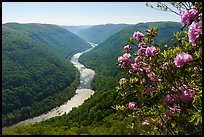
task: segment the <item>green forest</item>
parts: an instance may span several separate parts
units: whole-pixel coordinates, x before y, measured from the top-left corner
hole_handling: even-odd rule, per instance
[[[79,73],[73,65],[64,58],[67,56],[71,56],[76,53],[90,47],[90,45],[77,36],[59,27],[53,25],[31,24],[25,24],[10,23],[8,24],[2,24],[2,70],[3,75],[2,86],[2,126],[7,126],[28,118],[31,117],[36,116],[49,110],[54,107],[63,103],[74,95],[75,90],[79,84]],[[78,40],[79,42],[74,45],[72,40]],[[68,44],[73,45],[73,47],[67,46]],[[65,41],[61,40],[65,39]]]
[[[2,135],[202,135],[202,22],[202,3],[198,2],[169,2],[174,8],[184,11],[178,14],[181,18],[181,22],[165,21],[149,22],[133,24],[120,24],[94,25],[83,27],[60,26],[45,24],[23,24],[13,23],[3,24],[2,37],[2,63],[3,67],[2,96],[2,127],[6,127],[28,118],[33,117],[48,111],[53,108],[62,104],[73,96],[80,82],[80,73],[69,61],[70,57],[91,47],[87,42],[99,43],[96,47],[80,56],[79,62],[87,68],[93,69],[96,73],[91,83],[91,88],[95,93],[81,105],[72,109],[68,114],[63,114],[35,124],[17,126],[10,129],[2,129]],[[158,2],[157,7],[161,12],[170,10],[164,3]],[[153,6],[146,4],[147,7],[153,8]]]
[[[116,98],[115,86],[120,77],[128,74],[121,72],[116,63],[118,57],[122,52],[122,48],[121,44],[125,44],[135,29],[144,32],[148,28],[152,26],[157,26],[160,31],[158,38],[158,42],[163,41],[166,39],[166,42],[170,42],[167,40],[173,40],[173,33],[180,30],[181,26],[180,23],[174,22],[150,22],[148,23],[141,23],[125,28],[116,34],[112,36],[99,45],[91,51],[84,54],[80,57],[79,61],[86,65],[86,67],[91,68],[95,70],[96,74],[92,83],[92,88],[96,93],[91,98],[86,101],[82,105],[77,108],[72,110],[68,115],[64,115],[59,117],[51,118],[51,119],[32,126],[24,127],[18,127],[12,130],[15,133],[22,134],[128,134],[131,130],[125,130],[120,124],[124,125],[128,123],[131,119],[122,119],[115,115],[115,110],[111,107],[120,102]],[[165,29],[164,28],[165,26],[169,26]],[[120,125],[121,129],[117,127]]]

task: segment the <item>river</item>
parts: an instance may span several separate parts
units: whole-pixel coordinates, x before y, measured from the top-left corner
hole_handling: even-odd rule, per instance
[[[60,116],[66,113],[66,114],[70,112],[71,111],[73,107],[77,107],[82,104],[87,99],[92,95],[95,93],[93,92],[95,91],[91,90],[91,81],[94,77],[95,73],[92,69],[84,68],[86,67],[82,64],[78,62],[79,57],[84,53],[89,51],[98,45],[90,42],[89,43],[92,47],[80,53],[76,53],[70,60],[73,65],[80,71],[80,84],[76,91],[75,92],[76,94],[70,99],[60,106],[55,108],[54,108],[46,113],[40,115],[36,117],[25,120],[13,125],[9,127],[7,127],[7,129],[10,128],[20,125],[27,125],[34,124],[39,122],[44,121],[53,117]]]

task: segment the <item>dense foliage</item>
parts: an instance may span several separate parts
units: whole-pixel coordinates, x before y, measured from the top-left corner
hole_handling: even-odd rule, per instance
[[[202,134],[202,79],[201,75],[202,69],[202,59],[201,55],[202,47],[202,12],[202,4],[193,2],[189,5],[194,5],[196,10],[186,11],[182,12],[182,24],[170,22],[145,23],[141,23],[123,30],[115,35],[112,36],[93,50],[81,56],[80,61],[87,66],[96,70],[96,75],[92,84],[93,89],[97,92],[87,100],[80,106],[72,110],[69,114],[58,117],[30,126],[20,126],[8,131],[4,130],[3,134],[75,134],[123,134],[123,135],[138,134]],[[175,7],[181,8],[181,4],[188,6],[183,3],[170,3]],[[177,29],[171,29],[167,31],[165,26],[171,25]],[[163,9],[168,9],[164,4],[157,6]],[[186,23],[189,28],[179,30]],[[164,27],[161,30],[159,24],[163,24]],[[171,40],[174,32],[179,31],[175,33],[173,41]],[[120,71],[119,67],[124,68],[124,72]],[[118,58],[119,68],[116,64]],[[123,54],[124,50],[127,53]]]
[[[72,54],[87,48],[90,46],[85,41],[83,44],[83,40],[79,39],[79,44],[82,41],[79,47],[75,44],[76,47],[69,46],[68,40],[74,38],[76,41],[78,37],[71,33],[56,26],[52,25],[30,24],[22,24],[11,23],[7,24],[2,24],[2,75],[3,73],[2,82],[2,126],[7,126],[30,117],[36,116],[49,110],[54,107],[63,103],[72,96],[79,83],[79,76],[77,71],[76,73],[76,68],[69,62],[65,60],[65,56],[71,56]],[[63,34],[64,39],[69,39],[63,42],[59,40]],[[50,45],[50,42],[56,41]],[[55,52],[53,49],[55,45]]]
[[[157,26],[158,29],[161,33],[157,35],[157,41],[163,43],[166,41],[168,42],[173,40],[173,33],[180,30],[181,24],[176,22],[149,22],[147,23],[140,23],[136,25],[128,27],[124,29],[116,34],[112,36],[92,50],[82,55],[81,56],[79,60],[81,62],[86,66],[91,68],[95,70],[96,71],[96,75],[93,81],[93,85],[95,82],[97,86],[93,86],[94,91],[95,90],[99,83],[105,87],[109,87],[109,83],[111,85],[112,82],[107,83],[108,85],[104,85],[104,83],[102,79],[103,77],[107,76],[114,79],[115,76],[121,74],[120,70],[116,64],[118,62],[115,62],[120,54],[122,54],[124,48],[119,45],[124,44],[125,44],[133,32],[136,30],[143,32],[150,27],[155,26]],[[134,48],[136,51],[137,47],[136,46],[132,48]],[[173,44],[169,46],[174,46],[174,41]],[[95,79],[100,79],[100,82],[97,80]],[[165,49],[164,45],[163,44],[163,49]],[[96,80],[97,82],[94,81]]]
[[[75,53],[83,51],[88,48],[91,47],[88,43],[76,35],[70,32],[63,28],[56,25],[44,24],[37,24],[33,23],[27,24],[11,23],[3,24],[13,30],[20,31],[25,34],[29,37],[39,42],[45,46],[50,48],[54,50],[57,53],[64,58],[66,57],[70,57]]]
[[[44,122],[30,126],[17,127],[9,131],[4,131],[4,134],[130,134],[132,133],[131,129],[125,129],[124,126],[126,126],[131,122],[131,118],[124,118],[114,114],[117,112],[111,107],[121,102],[117,97],[117,93],[114,87],[117,86],[117,82],[120,77],[129,76],[121,71],[116,64],[117,58],[122,52],[123,47],[119,46],[127,41],[129,37],[129,33],[133,32],[138,29],[143,31],[150,26],[153,26],[152,23],[157,25],[159,27],[157,28],[167,25],[171,26],[167,31],[163,30],[162,33],[168,32],[166,38],[170,39],[173,35],[173,33],[179,30],[181,26],[179,23],[169,22],[153,22],[151,23],[141,23],[130,27],[133,29],[127,28],[116,34],[112,36],[103,43],[99,45],[95,48],[85,54],[81,55],[80,60],[81,62],[90,68],[94,69],[96,72],[92,85],[92,88],[97,92],[87,100],[80,106],[76,109],[73,109],[68,115],[64,115],[59,117],[53,118]],[[161,40],[159,37],[163,35],[158,35],[157,38]],[[116,54],[112,54],[113,51]]]
[[[132,134],[154,134],[177,135],[202,135],[202,3],[194,3],[187,9],[185,3],[170,3],[176,7],[183,8],[180,13],[182,28],[187,27],[187,31],[182,30],[182,31],[175,33],[175,40],[178,42],[175,47],[162,51],[159,46],[155,41],[155,37],[159,32],[154,28],[150,28],[144,34],[138,31],[134,32],[133,36],[125,45],[124,49],[126,53],[118,58],[118,62],[120,67],[125,69],[130,78],[121,78],[117,87],[118,97],[121,98],[121,102],[114,108],[124,117],[129,117],[131,120],[131,124]],[[138,50],[132,50],[132,46],[138,46]],[[165,7],[162,3],[160,6]]]

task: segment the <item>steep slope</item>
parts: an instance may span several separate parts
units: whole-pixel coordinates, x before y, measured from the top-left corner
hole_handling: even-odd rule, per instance
[[[149,22],[147,23],[140,23],[136,25],[125,28],[116,34],[111,36],[107,40],[100,44],[94,49],[88,53],[84,54],[80,57],[80,61],[86,65],[86,66],[90,67],[98,72],[98,73],[110,76],[114,76],[119,73],[118,72],[118,66],[116,65],[117,61],[117,58],[122,54],[124,45],[133,34],[136,31],[144,32],[147,29],[154,26],[158,28],[158,34],[156,38],[157,42],[159,43],[163,41],[169,41],[173,37],[173,33],[180,30],[181,26],[180,23],[174,22]],[[173,46],[174,45],[173,40],[171,46]],[[132,48],[137,49],[137,46]]]
[[[88,41],[95,43],[101,43],[106,39],[112,35],[115,34],[124,28],[130,26],[127,24],[106,24],[104,25],[97,25],[90,27],[86,29],[83,29],[77,32],[76,34],[85,40]]]
[[[122,54],[123,46],[132,35],[134,31],[138,31],[145,32],[143,31],[151,26],[157,26],[159,30],[159,35],[156,37],[160,40],[164,40],[164,38],[168,38],[172,37],[173,33],[179,30],[181,26],[180,23],[170,22],[154,22],[152,23],[140,23],[136,25],[126,28],[114,35],[109,38],[101,44],[89,52],[84,54],[80,57],[80,61],[90,68],[92,68],[95,70],[96,74],[93,81],[92,86],[96,93],[82,105],[78,108],[72,110],[69,114],[54,118],[49,120],[32,126],[22,127],[18,127],[13,130],[9,132],[4,131],[5,134],[24,134],[22,133],[31,134],[94,134],[129,134],[131,130],[128,130],[128,128],[124,128],[130,121],[130,119],[122,119],[114,115],[115,111],[111,106],[118,103],[116,96],[116,92],[115,87],[119,78],[123,75],[126,75],[116,66],[118,56]]]
[[[19,30],[23,31],[25,33],[30,37],[35,40],[56,51],[61,56],[65,58],[66,57],[71,57],[74,53],[82,51],[92,46],[89,45],[89,44],[82,39],[76,35],[61,27],[55,25],[45,24],[36,24],[32,23],[28,24],[10,23],[7,23],[6,26],[12,29]]]
[[[55,106],[62,104],[65,101],[72,96],[79,83],[79,77],[74,66],[69,62],[64,59],[65,57],[81,51],[91,46],[75,35],[60,27],[54,25],[32,24],[25,24],[9,23],[2,25],[2,72],[3,76],[2,83],[2,126],[6,126],[39,114],[49,110]]]

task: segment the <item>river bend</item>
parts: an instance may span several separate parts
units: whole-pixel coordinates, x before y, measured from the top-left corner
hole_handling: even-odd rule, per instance
[[[46,113],[40,115],[36,117],[22,121],[7,128],[9,128],[14,127],[18,125],[25,125],[34,124],[39,122],[44,121],[53,117],[60,116],[66,113],[66,114],[70,112],[71,111],[73,107],[77,107],[82,104],[87,99],[92,95],[95,93],[93,92],[95,91],[91,90],[91,80],[94,78],[95,72],[91,69],[86,68],[83,64],[79,63],[78,58],[79,60],[80,55],[81,55],[84,53],[89,51],[98,45],[90,42],[89,43],[92,47],[83,52],[79,53],[76,53],[70,60],[73,65],[80,71],[80,84],[79,86],[75,92],[76,94],[70,99],[63,104],[58,107],[54,108]]]

